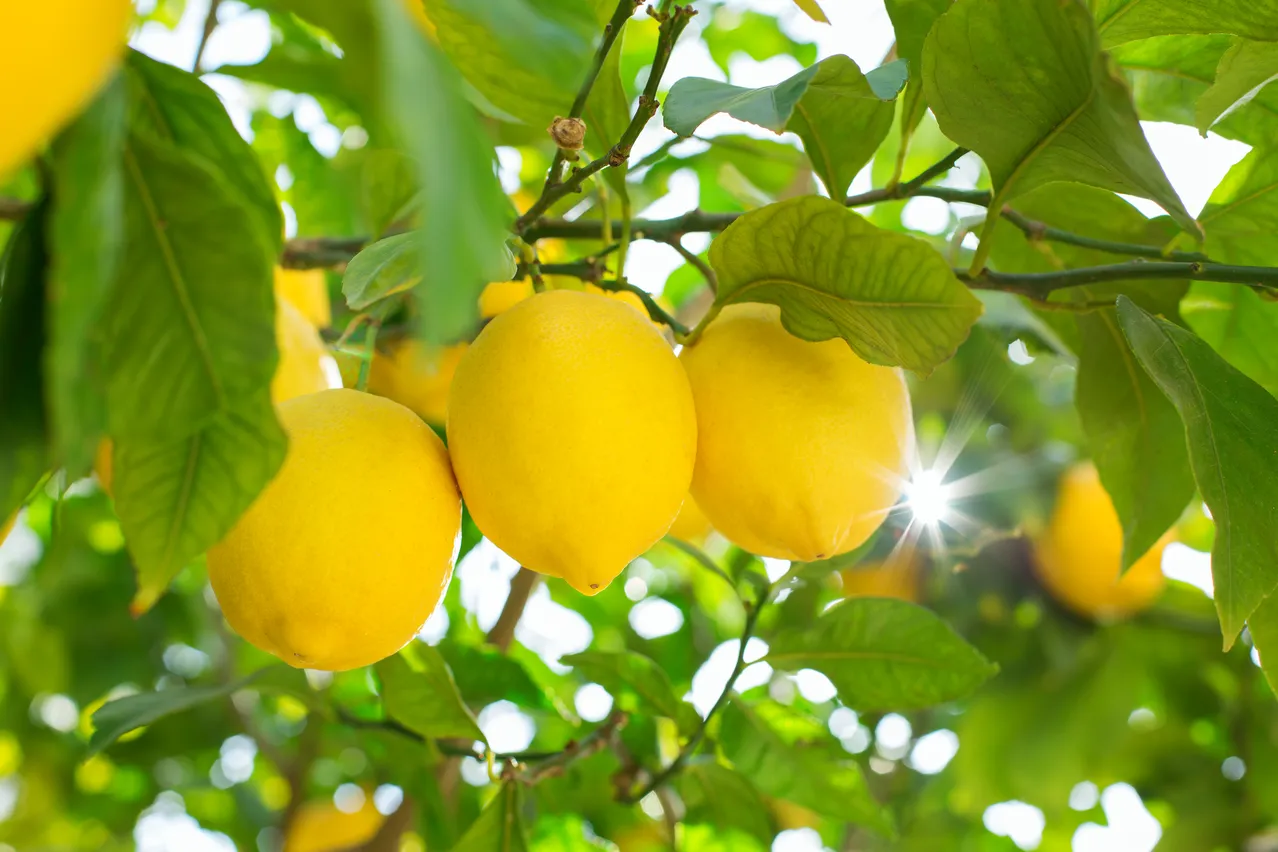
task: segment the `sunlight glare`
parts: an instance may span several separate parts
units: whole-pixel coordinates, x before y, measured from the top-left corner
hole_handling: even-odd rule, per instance
[[[942,473],[935,469],[917,471],[906,487],[907,504],[916,520],[923,525],[937,524],[948,517],[952,487],[942,482]]]

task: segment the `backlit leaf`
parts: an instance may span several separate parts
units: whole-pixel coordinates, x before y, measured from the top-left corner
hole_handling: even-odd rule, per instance
[[[560,664],[574,667],[585,679],[599,684],[615,695],[626,690],[639,697],[640,705],[645,711],[672,718],[678,719],[681,703],[676,697],[665,672],[649,658],[634,652],[613,653],[597,651],[589,651],[561,657]]]
[[[1091,0],[1098,29],[1107,45],[1164,35],[1194,33],[1202,34],[1227,33],[1263,40],[1278,40],[1278,2],[1274,0]]]
[[[388,716],[425,738],[456,737],[472,740],[484,740],[483,736],[474,717],[463,701],[447,665],[437,649],[415,642],[399,654],[387,658],[376,664],[375,670],[382,684],[381,692]]]
[[[1218,67],[1213,85],[1198,99],[1196,109],[1196,125],[1203,134],[1223,116],[1244,105],[1257,95],[1264,86],[1278,78],[1278,42],[1264,42],[1239,39],[1223,56]]]

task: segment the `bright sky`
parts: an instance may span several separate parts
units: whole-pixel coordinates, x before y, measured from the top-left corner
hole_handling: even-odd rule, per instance
[[[788,0],[729,0],[729,6],[775,14],[791,38],[817,43],[819,57],[847,53],[863,70],[877,66],[890,48],[894,36],[881,0],[824,3],[831,25],[813,23]],[[1151,146],[1190,212],[1197,213],[1225,172],[1247,152],[1247,146],[1211,134],[1203,140],[1192,127],[1144,123]],[[1135,852],[1152,849],[1162,831],[1130,785],[1118,784],[1101,791],[1084,781],[1081,798],[1098,795],[1109,825],[1086,824],[1074,837],[1075,852]],[[518,639],[554,664],[560,655],[587,648],[592,638],[589,626],[579,615],[551,601],[543,586],[532,600],[519,627]],[[226,838],[202,830],[183,810],[180,797],[167,793],[137,825],[138,847],[153,852],[219,852],[229,848]],[[518,565],[485,541],[457,567],[464,605],[484,627],[495,621]],[[219,26],[206,48],[205,65],[256,63],[270,48],[267,15],[230,0],[220,7]],[[921,772],[939,772],[961,745],[951,731],[922,732],[913,742],[907,721],[876,732],[879,752],[870,762],[887,760],[883,748]],[[152,23],[136,35],[132,45],[157,58],[190,69],[209,0],[189,0],[182,22],[174,32]],[[679,610],[650,591],[641,566],[626,573],[625,592],[635,601],[630,624],[643,636],[661,636],[684,628]],[[1044,827],[1042,813],[1029,804],[1009,802],[990,807],[984,818],[990,832],[1010,837],[1021,849],[1036,849]],[[645,289],[659,293],[668,275],[683,262],[671,247],[642,241],[631,248],[626,274]],[[509,702],[498,702],[479,716],[490,740],[514,751],[527,746],[534,734],[531,720]],[[335,154],[342,139],[313,98],[304,96],[274,101],[271,107],[290,111],[321,153]],[[760,63],[740,54],[730,62],[729,82],[749,88],[776,83],[801,69],[791,57],[777,57]],[[719,646],[694,679],[690,699],[703,714],[725,682],[737,652],[736,642]],[[697,178],[688,170],[672,177],[669,194],[640,213],[650,217],[675,216],[697,206]],[[703,46],[687,38],[672,55],[667,81],[687,76],[724,77]],[[1185,548],[1168,548],[1167,573],[1211,589],[1206,556]],[[232,78],[206,75],[204,79],[220,94],[242,133],[247,133],[249,99],[244,87]],[[31,541],[19,530],[0,551],[0,583],[30,559]],[[871,734],[856,719],[831,717],[831,730],[854,752],[867,749]],[[808,829],[780,834],[772,852],[822,852],[820,837]],[[609,711],[611,699],[603,689],[586,687],[577,694],[577,711],[586,719],[600,719]],[[814,671],[781,681],[817,702],[833,694],[828,681]],[[720,115],[703,126],[700,135],[743,133],[771,137],[767,132]],[[949,223],[945,211],[918,204],[908,212],[924,230]],[[671,137],[656,119],[634,147],[638,158]],[[767,683],[772,671],[759,662],[745,670],[740,687]],[[438,642],[448,627],[446,614],[428,622],[422,639]],[[478,762],[464,774],[473,783],[486,783],[486,773]],[[502,152],[502,171],[518,169],[516,152]],[[766,643],[752,639],[747,659],[766,654]],[[1132,203],[1151,216],[1161,212],[1150,202],[1133,198]],[[687,237],[688,248],[704,250],[706,237]],[[854,186],[868,189],[868,172]],[[895,752],[884,744],[899,739]]]

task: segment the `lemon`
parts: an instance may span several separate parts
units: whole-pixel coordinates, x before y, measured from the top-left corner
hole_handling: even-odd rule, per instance
[[[447,432],[457,479],[476,524],[493,543],[531,570],[562,578],[584,594],[595,594],[666,533],[679,511],[691,479],[696,446],[696,419],[687,379],[667,343],[650,323],[628,306],[597,295],[565,290],[536,295],[492,320],[460,360],[449,398]]]
[[[132,11],[132,0],[45,0],[41,2],[0,2],[0,81],[0,116],[4,116],[4,129],[0,136],[0,176],[6,175],[29,158],[50,137],[82,109],[108,77],[125,49],[127,28]]]
[[[369,392],[392,399],[409,408],[429,422],[441,425],[445,423],[449,390],[458,365],[469,344],[463,343],[443,347],[433,346],[418,341],[408,340],[395,345],[386,353],[376,353],[369,376]]]
[[[329,383],[324,367],[325,360],[329,358],[328,351],[315,328],[293,304],[277,296],[276,303],[276,333],[279,361],[271,386],[271,399],[277,404],[296,397],[329,389]]]
[[[363,806],[353,813],[346,813],[338,809],[331,800],[309,802],[299,808],[292,821],[284,842],[283,852],[334,852],[353,849],[361,847],[374,837],[381,828],[384,818],[376,809],[370,796],[366,796]]]
[[[311,325],[318,329],[327,328],[332,324],[331,307],[328,290],[326,273],[321,269],[299,270],[277,267],[275,273],[275,292],[300,312]]]
[[[681,509],[669,531],[669,535],[686,542],[696,544],[704,541],[712,529],[711,524],[693,498],[689,495],[685,500]]]
[[[867,562],[841,571],[843,597],[887,597],[917,603],[919,599],[917,566],[912,558],[902,555],[883,562]]]
[[[1057,501],[1046,530],[1036,543],[1036,565],[1041,582],[1058,601],[1084,616],[1111,619],[1131,615],[1149,606],[1163,589],[1166,580],[1161,569],[1162,553],[1174,536],[1170,531],[1120,577],[1123,536],[1120,521],[1092,463],[1080,463],[1069,469],[1059,483]]]
[[[531,298],[534,293],[533,285],[528,278],[523,279],[493,282],[486,285],[479,298],[479,307],[482,318],[491,318],[499,315],[525,299]]]
[[[336,389],[294,398],[277,407],[290,442],[283,468],[227,536],[208,553],[208,574],[228,622],[245,640],[295,666],[338,671],[368,665],[394,653],[413,638],[437,604],[450,578],[460,529],[460,498],[444,447],[436,435],[411,411],[389,400],[352,390]]]
[[[684,348],[681,358],[690,380],[698,417],[698,447],[692,494],[715,529],[735,544],[757,555],[803,561],[821,560],[856,548],[876,530],[899,495],[913,445],[911,406],[900,370],[871,365],[857,357],[842,339],[811,343],[788,334],[780,323],[779,309],[773,305],[746,304],[726,307],[694,345]]]

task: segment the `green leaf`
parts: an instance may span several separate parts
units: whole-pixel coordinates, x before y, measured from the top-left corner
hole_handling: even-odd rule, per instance
[[[1106,46],[1163,35],[1198,33],[1203,34],[1228,33],[1261,40],[1278,41],[1278,1],[1273,0],[1160,0],[1091,0],[1097,26]]]
[[[366,246],[349,262],[343,275],[342,291],[351,310],[362,311],[381,299],[415,286],[421,279],[420,238],[414,233],[404,233],[381,239]]]
[[[1278,42],[1263,42],[1238,39],[1223,56],[1218,67],[1213,85],[1198,99],[1196,109],[1196,125],[1204,137],[1209,128],[1224,116],[1251,101],[1264,86],[1278,78]]]
[[[828,24],[829,20],[817,0],[794,0],[795,4],[810,18],[814,21]]]
[[[401,152],[391,149],[366,151],[361,170],[361,201],[365,218],[370,224],[370,232],[375,237],[379,237],[394,223],[404,218],[411,213],[414,206],[417,192],[415,184],[415,164]]]
[[[267,390],[239,400],[188,436],[175,439],[121,438],[115,443],[113,492],[117,511],[137,572],[138,590],[130,609],[136,615],[149,609],[186,564],[223,538],[276,474],[284,461],[287,445],[285,434],[279,425]]]
[[[11,234],[0,262],[0,413],[0,518],[0,524],[5,523],[49,468],[44,397],[39,365],[44,342],[47,203],[42,203],[28,213]]]
[[[208,702],[228,697],[234,693],[247,688],[263,691],[287,693],[302,699],[306,704],[313,704],[304,674],[299,670],[280,665],[261,669],[248,676],[227,684],[199,687],[173,687],[157,691],[132,695],[107,702],[92,714],[93,733],[90,738],[87,757],[96,754],[130,731],[149,725],[167,716],[184,711]]]
[[[1076,403],[1094,462],[1123,527],[1123,569],[1133,564],[1176,522],[1195,492],[1182,425],[1175,409],[1140,366],[1121,331],[1116,309],[1106,308],[1077,316],[1080,341]],[[1142,302],[1148,309],[1175,317],[1177,304],[1186,287],[1178,282]],[[1089,289],[1083,298],[1096,298]]]
[[[779,133],[788,130],[799,134],[816,171],[833,197],[842,197],[859,169],[869,161],[891,126],[894,109],[892,102],[906,82],[906,63],[895,61],[864,75],[850,58],[840,55],[830,57],[771,87],[746,89],[717,81],[700,78],[683,78],[673,85],[663,108],[663,120],[667,128],[681,136],[691,136],[700,124],[717,113],[725,112],[733,117]]]
[[[496,795],[485,807],[473,824],[452,848],[452,852],[528,852],[529,847],[521,814],[521,789],[518,781],[509,781],[502,784]]]
[[[550,710],[551,706],[545,692],[533,679],[521,664],[504,653],[446,640],[435,646],[453,674],[459,691],[469,706],[480,707],[505,699],[525,708]]]
[[[375,670],[382,683],[382,696],[388,716],[426,738],[454,737],[484,741],[484,736],[472,714],[463,701],[450,670],[438,650],[420,643],[414,643],[400,653],[376,664]]]
[[[792,745],[739,698],[734,697],[721,713],[720,746],[741,776],[751,779],[759,790],[769,796],[790,801],[832,818],[862,825],[888,837],[894,836],[895,831],[892,818],[873,797],[859,766],[853,761],[835,759],[832,752]]]
[[[262,230],[261,236],[275,253],[281,249],[283,238],[283,219],[273,188],[252,148],[236,129],[217,95],[195,75],[132,50],[127,57],[128,79],[135,104],[132,119],[136,126],[148,126],[160,136],[175,141],[187,154],[203,157],[240,196],[249,215],[255,217]]]
[[[1278,231],[1278,145],[1271,140],[1268,145],[1256,147],[1233,166],[1213,192],[1200,215],[1207,235],[1205,250],[1214,261],[1247,265],[1278,265],[1278,242],[1272,238]]]
[[[692,824],[708,824],[720,829],[738,830],[756,839],[767,848],[773,839],[773,832],[767,816],[767,808],[753,784],[745,776],[711,759],[690,760],[678,777],[678,791],[686,810],[684,822]]]
[[[204,159],[172,144],[136,132],[127,141],[124,158],[125,190],[124,252],[107,319],[107,402],[112,437],[184,438],[269,385],[276,366],[272,289],[275,255],[242,201]]]
[[[763,302],[780,305],[784,326],[792,333],[811,342],[842,337],[858,355],[871,363],[904,367],[925,374],[952,354],[982,311],[979,301],[957,280],[943,258],[928,245],[912,237],[880,230],[837,202],[809,195],[776,203],[743,215],[724,231],[711,246],[710,261],[719,276],[718,307],[739,302]]]
[[[681,703],[676,697],[666,673],[650,658],[634,652],[613,653],[598,651],[588,651],[562,657],[559,663],[574,667],[585,679],[599,684],[615,695],[628,691],[638,697],[640,708],[658,715],[678,719]]]
[[[1123,330],[1142,365],[1177,408],[1184,423],[1195,480],[1215,522],[1217,532],[1211,560],[1217,610],[1224,635],[1225,650],[1231,647],[1244,622],[1278,586],[1278,536],[1274,536],[1274,515],[1278,499],[1278,400],[1222,360],[1203,340],[1169,322],[1149,315],[1129,299],[1121,298],[1118,309]]]
[[[922,65],[927,98],[945,136],[980,155],[988,166],[997,195],[989,208],[994,211],[1016,196],[1053,181],[1072,181],[1155,200],[1187,230],[1197,233],[1197,226],[1166,179],[1143,134],[1127,88],[1100,50],[1094,26],[1082,3],[1053,0],[960,0],[937,21],[927,38]],[[987,243],[996,215],[988,217],[982,242]]]
[[[1278,597],[1272,595],[1265,599],[1248,620],[1248,628],[1259,657],[1260,665],[1272,690],[1278,695]]]
[[[623,135],[630,122],[630,105],[622,80],[620,66],[624,33],[617,39],[601,67],[589,94],[582,117],[587,125],[587,143],[597,156],[603,156]],[[628,164],[606,168],[601,175],[621,198],[629,197],[626,179]],[[598,30],[608,23],[617,5],[613,0],[594,0]]]
[[[828,609],[809,627],[784,631],[771,642],[767,661],[784,672],[812,668],[826,675],[837,688],[842,702],[859,710],[900,710],[924,707],[965,696],[999,670],[931,611],[907,602],[884,598],[850,598]]]
[[[53,147],[52,165],[56,187],[49,234],[52,260],[49,276],[48,346],[45,352],[46,393],[52,423],[52,452],[73,478],[88,472],[106,423],[102,353],[103,343],[99,322],[107,308],[121,253],[122,235],[123,177],[120,163],[125,138],[126,90],[118,77],[102,91],[80,118],[60,135]]]
[[[418,230],[423,280],[413,292],[421,307],[420,333],[431,342],[453,341],[472,330],[478,318],[477,296],[490,278],[485,275],[504,259],[508,204],[492,169],[493,151],[481,131],[473,111],[460,95],[459,80],[436,48],[425,40],[400,0],[375,0],[376,22],[381,45],[385,102],[398,123],[397,130],[417,164],[422,200],[422,227]],[[451,4],[432,0],[427,9],[443,37],[453,19],[436,18],[436,9]],[[508,4],[472,4],[469,8],[493,15]],[[536,43],[536,49],[551,52],[554,42]],[[540,30],[526,30],[524,38]]]
[[[922,58],[926,36],[936,21],[951,5],[951,0],[885,0],[885,5],[895,33],[897,54],[908,63],[912,77],[917,77],[922,67]]]
[[[1278,303],[1265,300],[1249,288],[1214,282],[1195,282],[1181,305],[1181,312],[1189,327],[1205,340],[1233,366],[1266,389],[1272,395],[1278,396]]]

